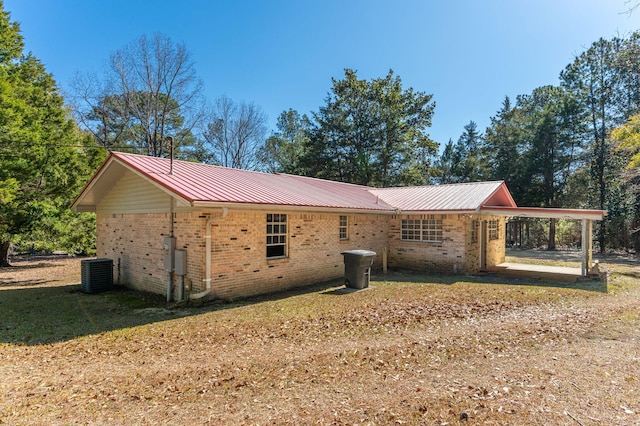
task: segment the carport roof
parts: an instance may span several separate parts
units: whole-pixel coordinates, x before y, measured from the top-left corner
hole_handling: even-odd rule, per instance
[[[561,219],[571,219],[580,220],[584,219],[593,220],[601,220],[607,215],[607,211],[591,209],[572,209],[550,208],[520,207],[488,206],[479,210],[483,213],[497,215],[516,217],[548,218]]]

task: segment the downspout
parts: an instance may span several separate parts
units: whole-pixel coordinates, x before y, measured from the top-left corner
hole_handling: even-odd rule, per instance
[[[219,219],[224,219],[228,213],[228,209],[224,207],[221,215],[207,219],[205,227],[205,276],[204,281],[206,289],[201,292],[189,295],[191,300],[197,300],[205,297],[211,293],[211,266],[212,262],[211,260],[212,256],[211,251],[212,247],[211,236],[211,226],[213,222]]]

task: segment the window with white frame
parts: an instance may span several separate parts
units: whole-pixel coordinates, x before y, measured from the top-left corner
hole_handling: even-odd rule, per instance
[[[287,214],[266,214],[266,258],[272,258],[287,257]]]
[[[348,216],[342,214],[339,218],[339,239],[342,240],[348,240]]]
[[[478,241],[478,221],[476,220],[471,220],[471,242],[473,243],[477,243]]]
[[[442,216],[438,217],[435,215],[428,215],[426,219],[403,219],[401,226],[401,239],[409,241],[442,242],[443,238]]]
[[[489,220],[488,223],[488,234],[489,240],[497,240],[498,238],[498,221],[496,220]]]

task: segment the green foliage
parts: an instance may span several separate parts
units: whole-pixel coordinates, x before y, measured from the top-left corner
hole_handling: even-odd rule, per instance
[[[301,166],[310,175],[327,179],[373,186],[392,186],[422,184],[429,180],[431,171],[430,162],[438,146],[430,139],[425,130],[430,126],[435,105],[431,100],[432,96],[424,93],[402,88],[401,80],[390,70],[385,78],[377,78],[370,81],[358,79],[355,71],[346,68],[344,80],[332,79],[333,85],[324,105],[314,116],[314,126],[310,131]]]
[[[561,72],[561,87],[546,86],[535,89],[530,95],[519,96],[514,107],[507,97],[485,133],[484,155],[490,171],[489,179],[504,179],[519,205],[554,207],[594,208],[608,210],[608,215],[597,229],[599,247],[602,252],[607,248],[626,248],[630,242],[626,230],[640,224],[640,198],[627,172],[640,162],[632,157],[640,151],[634,138],[633,122],[616,132],[611,132],[640,110],[640,32],[625,38],[601,39],[595,42]],[[553,223],[549,230],[549,246],[553,246],[554,232]],[[617,152],[615,138],[622,141]],[[627,159],[631,154],[632,162]]]
[[[104,158],[104,153],[91,148],[91,141],[80,134],[73,121],[68,118],[62,97],[51,75],[46,72],[43,65],[32,55],[23,56],[17,48],[22,46],[18,25],[8,23],[8,14],[3,11],[0,15],[0,26],[5,32],[0,41],[7,44],[0,46],[1,55],[0,70],[0,195],[0,265],[6,264],[8,244],[14,237],[32,234],[45,235],[56,240],[60,238],[60,225],[55,226],[52,222],[65,216],[71,199],[84,182],[99,159]],[[74,246],[79,251],[91,250],[89,246],[82,247]],[[75,230],[81,232],[80,222]]]
[[[616,144],[616,152],[630,157],[629,158],[626,168],[633,173],[636,169],[640,168],[640,114],[637,114],[629,118],[629,121],[623,125],[613,130],[611,135]]]
[[[607,246],[620,247],[620,222],[626,222],[631,215],[627,208],[630,204],[620,189],[623,180],[622,171],[625,164],[624,159],[614,153],[614,143],[610,135],[612,130],[626,122],[627,118],[637,112],[640,105],[640,88],[637,83],[640,76],[640,35],[636,33],[625,39],[615,37],[611,40],[599,39],[565,68],[561,75],[562,84],[579,102],[587,118],[588,165],[590,178],[584,190],[591,195],[589,202],[591,206],[602,209],[613,209],[600,225],[598,231],[598,242],[602,252]],[[612,229],[607,229],[610,222]]]
[[[265,170],[269,172],[277,172],[295,174],[306,174],[305,170],[301,167],[301,161],[305,153],[305,148],[309,142],[308,137],[311,127],[311,123],[309,119],[306,115],[301,115],[293,109],[290,109],[281,113],[277,120],[277,131],[267,138],[264,145],[258,153],[259,160]]]
[[[491,123],[485,132],[484,144],[485,162],[489,169],[489,180],[504,180],[516,200],[520,200],[520,195],[526,190],[527,184],[524,174],[526,167],[524,154],[525,150],[523,129],[517,109],[512,105],[509,97],[505,97],[501,107],[496,116],[491,118]]]
[[[474,182],[483,180],[489,172],[486,167],[487,163],[484,159],[483,150],[483,136],[478,132],[476,123],[472,121],[464,127],[464,132],[460,137],[455,145],[451,139],[445,147],[441,156],[436,164],[436,168],[441,172],[438,180],[440,184],[466,182]]]
[[[189,129],[184,128],[185,119],[176,100],[170,98],[162,93],[137,91],[125,94],[112,94],[106,95],[94,106],[90,110],[83,119],[86,124],[91,123],[90,128],[93,132],[96,143],[110,150],[130,150],[134,152],[157,156],[165,156],[169,154],[169,147],[164,135],[175,135],[174,140],[175,155],[180,158],[181,151],[190,152],[195,145],[195,141]]]
[[[3,0],[0,0],[0,64],[10,63],[12,61],[16,60],[22,53],[24,45],[22,38],[20,35],[20,29],[18,23],[9,21],[9,13],[4,10]]]

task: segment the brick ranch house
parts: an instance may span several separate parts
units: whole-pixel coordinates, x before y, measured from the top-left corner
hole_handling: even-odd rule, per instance
[[[186,271],[181,274],[192,298],[223,299],[255,295],[338,278],[344,275],[343,250],[370,249],[377,253],[373,268],[406,268],[443,273],[473,273],[505,262],[505,219],[515,215],[536,215],[550,210],[518,208],[503,181],[416,187],[376,188],[285,174],[269,174],[145,156],[112,152],[71,205],[73,211],[97,213],[97,256],[114,259],[114,274],[123,283],[137,289],[163,294],[175,299],[178,276],[166,270],[165,261],[173,243],[186,259]],[[579,211],[584,222],[602,218],[602,211],[562,210],[562,214]]]

